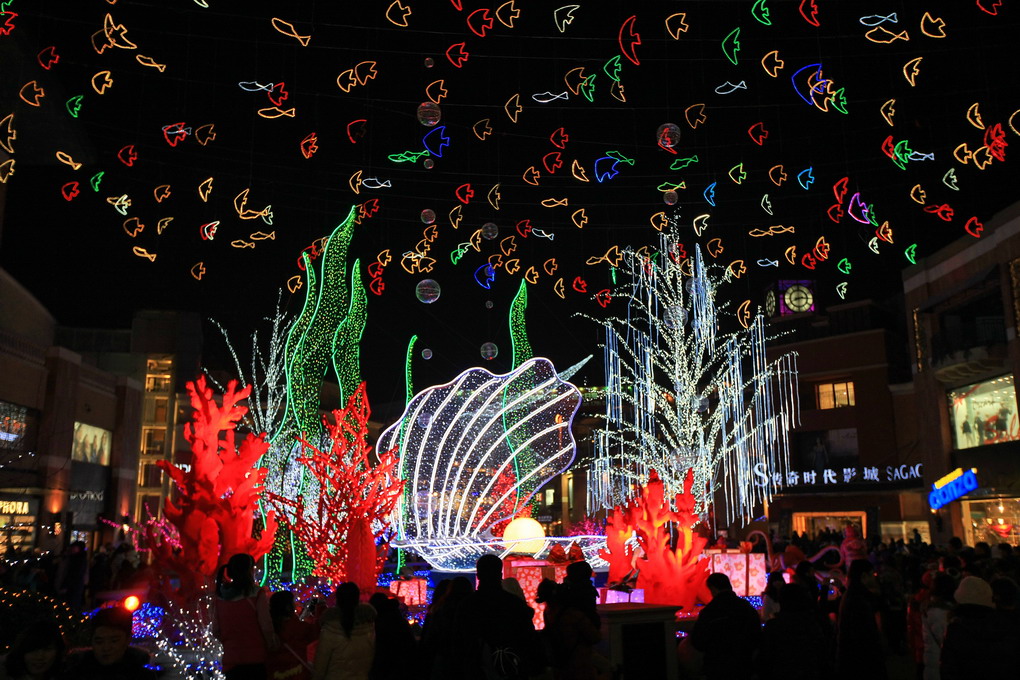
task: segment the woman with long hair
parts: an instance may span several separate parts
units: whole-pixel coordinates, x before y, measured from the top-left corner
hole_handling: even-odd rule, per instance
[[[295,611],[294,594],[286,590],[274,592],[270,599],[269,606],[274,630],[281,645],[276,651],[269,654],[267,665],[269,680],[308,680],[311,676],[311,665],[308,658],[308,647],[318,636],[318,627],[314,622],[300,619]]]
[[[40,621],[29,626],[19,635],[5,660],[6,677],[12,680],[49,680],[59,677],[63,669],[65,654],[65,644],[57,624],[52,621]]]
[[[326,612],[322,618],[322,625],[313,670],[313,680],[368,680],[373,661],[375,645],[375,626],[376,612],[370,605],[359,602],[360,590],[354,582],[341,583],[336,592],[336,607]]]
[[[269,611],[269,598],[265,590],[257,585],[254,573],[255,561],[251,555],[240,553],[232,556],[229,561],[218,570],[216,580],[216,597],[214,603],[213,632],[223,645],[223,656],[222,663],[226,680],[267,680],[266,664],[269,652],[278,646]]]

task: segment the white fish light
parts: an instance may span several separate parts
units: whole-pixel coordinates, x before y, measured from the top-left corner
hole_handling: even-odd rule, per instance
[[[481,368],[468,369],[451,382],[423,390],[409,402],[400,420],[380,435],[378,450],[398,449],[401,477],[408,483],[395,519],[399,540],[394,543],[411,548],[439,570],[473,569],[475,559],[484,552],[503,550],[503,543],[490,532],[494,525],[512,519],[544,484],[571,465],[577,448],[570,427],[582,399],[577,387],[560,379],[550,361],[535,357],[508,374],[498,375]]]

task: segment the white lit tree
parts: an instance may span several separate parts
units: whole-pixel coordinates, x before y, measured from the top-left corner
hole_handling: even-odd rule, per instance
[[[287,395],[285,355],[285,345],[293,321],[281,308],[282,291],[279,292],[274,315],[263,319],[269,323],[268,334],[260,337],[258,328],[251,333],[251,350],[249,368],[245,369],[244,365],[225,328],[214,319],[209,319],[221,333],[233,361],[237,379],[244,385],[252,386],[248,402],[248,410],[243,422],[255,434],[265,433],[271,442],[280,429],[284,419]],[[225,390],[206,370],[207,377],[218,390]]]
[[[726,520],[747,519],[761,501],[770,498],[785,477],[788,467],[788,432],[799,421],[796,358],[791,352],[769,361],[765,354],[764,318],[744,304],[737,312],[741,327],[732,332],[720,333],[718,317],[728,306],[718,304],[719,284],[733,275],[727,268],[705,265],[698,247],[689,258],[682,250],[676,230],[661,235],[659,251],[627,249],[622,254],[618,267],[630,282],[613,292],[613,307],[627,311],[597,321],[605,327],[606,403],[604,426],[595,433],[594,457],[589,473],[589,509],[611,508],[632,498],[654,468],[663,481],[667,499],[683,491],[688,470],[693,471],[696,511],[704,518],[717,492],[722,491],[726,500]]]

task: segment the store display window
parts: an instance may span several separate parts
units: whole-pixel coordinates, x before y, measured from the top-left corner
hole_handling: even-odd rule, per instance
[[[1014,546],[1020,546],[1020,498],[1001,498],[984,500],[964,501],[964,519],[967,545],[973,545],[977,542],[983,541],[991,545],[1002,543],[1008,543]]]
[[[1017,417],[1017,401],[1012,374],[958,388],[947,392],[956,449],[965,449],[1020,439],[1020,424]]]

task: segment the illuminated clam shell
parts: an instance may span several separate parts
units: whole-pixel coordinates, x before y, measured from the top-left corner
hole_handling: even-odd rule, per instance
[[[560,379],[549,360],[534,357],[509,374],[497,375],[481,368],[469,369],[447,384],[431,387],[416,395],[407,406],[400,420],[382,433],[378,445],[379,451],[397,447],[401,478],[406,480],[406,491],[395,519],[400,543],[410,547],[439,569],[473,567],[473,560],[494,544],[490,530],[495,523],[512,518],[546,482],[569,467],[575,456],[576,446],[570,426],[582,399],[577,387]]]

